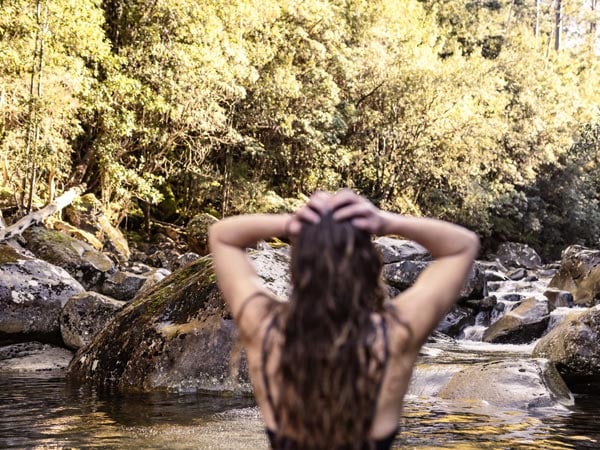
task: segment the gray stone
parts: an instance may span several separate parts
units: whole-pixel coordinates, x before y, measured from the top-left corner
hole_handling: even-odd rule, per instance
[[[83,287],[63,269],[43,261],[22,255],[9,246],[0,244],[0,311],[0,342],[6,342],[10,343],[26,340],[39,340],[43,342],[61,343],[59,321],[60,311],[71,296],[84,291]]]
[[[417,278],[430,262],[426,261],[416,261],[407,260],[384,265],[383,272],[383,277],[388,284],[401,291],[406,289],[413,285]],[[488,290],[485,278],[485,272],[477,262],[474,263],[460,292],[458,297],[462,299],[480,298],[486,296]]]
[[[527,360],[500,361],[475,364],[455,374],[445,386],[439,391],[439,396],[445,399],[483,401],[491,405],[505,408],[526,409],[541,407],[570,406],[574,404],[573,396],[557,371],[554,365],[543,359]]]
[[[42,227],[32,227],[25,231],[23,235],[27,241],[27,247],[39,258],[63,268],[82,284],[87,290],[98,290],[107,275],[114,271],[114,264],[111,259],[88,244],[73,238],[67,234]]]
[[[508,276],[501,272],[492,270],[485,270],[485,275],[486,281],[491,282],[503,281],[507,281],[509,279]]]
[[[122,309],[112,321],[84,348],[79,351],[69,367],[68,378],[79,383],[88,383],[95,386],[114,388],[121,391],[181,390],[190,391],[201,390],[247,392],[251,391],[246,360],[236,339],[236,329],[217,287],[210,258],[204,257],[180,269],[149,289]],[[284,297],[288,290],[287,281],[288,253],[277,250],[253,251],[250,256],[265,284],[277,294]]]
[[[407,260],[412,261],[428,261],[432,259],[427,249],[413,241],[396,239],[387,237],[379,237],[374,242],[375,247],[379,250],[382,255],[384,264],[388,264]]]
[[[540,268],[542,264],[541,258],[534,249],[524,244],[511,242],[507,242],[500,245],[496,253],[496,257],[504,266],[516,268],[520,267],[528,269],[533,269]]]
[[[571,307],[574,305],[573,296],[570,292],[552,288],[548,288],[544,293],[544,295],[548,300],[548,304],[550,312],[559,307]]]
[[[163,268],[159,268],[157,269],[153,269],[149,272],[144,274],[146,278],[143,284],[137,292],[136,297],[140,297],[143,293],[147,293],[149,289],[157,284],[172,273],[172,272],[167,269]]]
[[[439,323],[436,328],[436,330],[444,333],[452,337],[457,337],[466,326],[475,324],[474,311],[469,308],[457,305],[454,305],[451,309]]]
[[[383,269],[383,276],[388,284],[402,291],[412,286],[422,271],[428,266],[428,262],[422,261],[413,261],[405,260],[407,261],[402,261],[385,265]]]
[[[523,279],[527,276],[527,271],[523,268],[517,268],[508,273],[508,278],[515,281],[517,281]]]
[[[504,343],[519,344],[531,342],[541,336],[546,329],[549,320],[547,303],[533,298],[524,301],[517,307],[503,316],[485,330],[483,337],[483,341],[493,343]]]
[[[25,343],[19,343],[4,347],[0,347],[0,372],[13,372],[11,373],[42,371],[62,371],[66,369],[73,356],[72,352],[66,349],[36,342],[29,342]]]
[[[72,296],[61,311],[60,320],[60,330],[65,345],[72,349],[78,349],[89,343],[95,335],[103,329],[110,320],[112,320],[117,313],[127,303],[116,300],[94,292],[84,292],[79,294]]]
[[[600,336],[600,306],[584,312],[575,312],[569,315],[546,335],[538,341],[533,351],[533,356],[547,358],[554,363],[559,371],[567,380],[579,378],[589,378],[597,381],[600,380],[600,348],[598,344]]]
[[[568,291],[572,293],[574,303],[581,306],[592,306],[597,303],[597,299],[600,295],[600,250],[593,250],[581,246],[573,245],[564,250],[562,254],[560,269],[554,276],[549,284],[549,288],[552,288],[564,291]]]
[[[135,297],[135,296],[147,279],[147,276],[125,271],[117,271],[104,280],[100,292],[103,294],[118,300],[128,301]]]

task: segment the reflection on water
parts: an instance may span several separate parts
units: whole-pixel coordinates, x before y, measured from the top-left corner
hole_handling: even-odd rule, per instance
[[[63,379],[47,375],[12,376],[0,375],[0,448],[55,449],[67,448],[142,449],[266,449],[267,445],[259,415],[251,399],[208,396],[189,394],[162,394],[119,396],[101,396],[91,390],[68,387]],[[600,396],[579,396],[575,407],[568,410],[509,411],[478,404],[443,401],[437,398],[407,397],[402,427],[394,448],[443,449],[566,449],[600,448]]]
[[[439,449],[579,449],[587,448],[594,449],[600,448],[600,434],[598,413],[600,408],[598,404],[578,405],[570,410],[552,409],[532,411],[518,411],[504,410],[481,405],[456,402],[450,403],[434,399],[409,399],[406,404],[403,422],[403,432],[399,439],[400,448]]]

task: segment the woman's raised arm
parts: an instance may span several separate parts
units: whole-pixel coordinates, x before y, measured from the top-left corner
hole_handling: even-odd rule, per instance
[[[412,332],[412,345],[414,352],[418,350],[455,301],[464,283],[479,249],[479,240],[476,234],[460,226],[447,222],[433,219],[409,217],[381,211],[365,199],[350,191],[342,191],[334,200],[337,210],[333,217],[339,220],[350,219],[355,226],[379,235],[397,234],[423,245],[435,259],[420,275],[412,287],[403,292],[393,300],[403,320],[410,324]]]

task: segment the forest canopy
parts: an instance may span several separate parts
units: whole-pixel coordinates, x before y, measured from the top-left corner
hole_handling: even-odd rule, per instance
[[[597,246],[600,235],[600,167],[600,39],[597,27],[600,3],[595,0],[93,0],[0,0],[0,186],[22,214],[82,181],[101,199],[115,224],[143,214],[182,224],[201,211],[220,216],[243,212],[291,210],[313,190],[352,187],[383,208],[407,214],[429,215],[465,224],[492,243],[508,239],[529,243],[549,257],[571,242]]]

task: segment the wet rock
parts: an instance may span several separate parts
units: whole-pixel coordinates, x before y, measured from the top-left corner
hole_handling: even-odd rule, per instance
[[[153,269],[148,273],[145,274],[146,278],[143,284],[137,292],[136,297],[142,296],[142,293],[146,293],[150,288],[157,284],[165,278],[171,274],[171,271],[163,268],[159,268],[157,269]]]
[[[383,269],[383,274],[384,278],[388,284],[402,291],[403,291],[413,285],[419,275],[428,265],[428,263],[423,261],[401,261],[396,263],[386,264]]]
[[[472,299],[465,301],[465,305],[477,311],[490,311],[496,306],[497,302],[497,297],[494,295],[488,296],[482,299]]]
[[[440,398],[483,401],[492,405],[506,408],[525,409],[541,407],[551,407],[559,405],[570,406],[574,404],[573,396],[557,371],[554,365],[543,359],[532,360],[496,361],[497,362],[475,364],[455,374],[439,393]]]
[[[115,254],[121,262],[127,261],[130,256],[130,250],[127,240],[121,231],[112,225],[105,213],[101,202],[92,194],[87,194],[75,200],[72,204],[65,208],[64,212],[68,221],[75,226],[91,234],[101,242],[103,243],[103,249]]]
[[[548,300],[548,306],[550,312],[554,310],[559,307],[572,307],[574,304],[573,300],[573,296],[570,292],[552,288],[545,290],[544,295]]]
[[[597,302],[597,298],[600,293],[600,250],[593,250],[581,246],[573,245],[564,250],[562,254],[560,269],[552,279],[548,287],[571,292],[573,296],[574,303],[581,306],[592,306]]]
[[[379,250],[382,255],[384,264],[388,264],[403,261],[429,261],[432,259],[427,249],[413,241],[396,239],[385,237],[379,237],[374,242],[375,247]]]
[[[196,253],[192,252],[186,252],[178,257],[177,262],[175,266],[176,269],[178,269],[200,258],[200,257],[201,256]]]
[[[517,281],[523,279],[527,276],[527,271],[523,268],[517,268],[519,269],[515,269],[508,273],[508,278],[514,281]]]
[[[510,302],[516,302],[520,301],[525,297],[521,294],[515,293],[508,293],[500,295],[500,299],[503,301]]]
[[[26,343],[19,343],[0,348],[0,372],[24,372],[65,370],[73,356],[72,352],[66,349],[36,342],[28,342]]]
[[[485,270],[484,272],[486,281],[489,282],[507,281],[509,279],[508,276],[501,272],[492,270]]]
[[[208,242],[208,230],[210,226],[218,221],[218,219],[211,215],[206,213],[202,213],[195,216],[189,221],[186,227],[187,242],[191,250],[201,255],[206,255],[209,253]]]
[[[178,390],[200,390],[250,392],[246,360],[236,339],[236,330],[217,287],[210,258],[204,257],[175,272],[126,306],[96,337],[90,344],[80,350],[69,367],[68,376],[71,380],[124,391]],[[270,288],[280,295],[287,293],[287,270],[288,256],[283,252],[275,250],[254,252],[251,256],[259,274]]]
[[[444,363],[444,364],[431,363],[431,364],[425,362],[417,365],[413,372],[407,394],[409,395],[427,397],[434,397],[438,395],[440,390],[446,385],[453,376],[461,370],[465,368],[465,365],[453,364]]]
[[[383,272],[383,277],[390,286],[402,291],[412,286],[422,271],[428,266],[429,262],[425,261],[411,261],[408,260],[384,265]],[[459,298],[466,299],[483,297],[487,295],[487,284],[485,278],[485,272],[477,261],[471,269],[463,286],[459,294]]]
[[[88,290],[98,290],[107,275],[114,271],[114,263],[105,255],[86,243],[75,239],[63,233],[41,227],[32,227],[24,232],[24,236],[27,241],[27,248],[33,252],[37,257],[66,270]]]
[[[454,305],[451,309],[440,322],[436,328],[436,330],[444,333],[452,337],[458,337],[464,328],[475,323],[474,311],[472,309],[462,306]]]
[[[466,299],[487,297],[489,291],[485,277],[485,272],[479,262],[475,262],[472,267],[468,275],[465,283],[459,294],[459,298]]]
[[[495,256],[501,263],[507,267],[519,268],[520,267],[527,269],[536,269],[541,267],[542,263],[541,259],[535,250],[524,244],[511,242],[507,242],[500,245]]]
[[[147,279],[147,276],[125,271],[117,271],[107,278],[102,285],[100,292],[105,295],[113,298],[119,300],[127,301],[133,299]]]
[[[61,342],[59,322],[60,311],[71,296],[84,291],[83,287],[63,269],[41,260],[35,259],[21,254],[8,245],[0,244],[0,312],[0,342],[7,342],[11,343],[26,340],[39,340],[43,342],[57,343]]]
[[[162,250],[158,250],[153,253],[148,257],[147,261],[153,266],[157,267],[164,268],[170,271],[174,271],[179,265],[179,259],[181,255],[177,250],[170,248]]]
[[[517,307],[503,316],[485,330],[483,337],[483,342],[496,343],[504,343],[519,344],[531,342],[541,336],[547,327],[549,319],[547,303],[538,300],[533,297],[524,301]]]
[[[138,261],[134,261],[127,265],[127,271],[137,274],[147,274],[151,272],[156,269],[146,264],[142,263]]]
[[[116,300],[94,292],[85,292],[72,296],[61,311],[60,320],[60,329],[64,344],[71,349],[77,349],[82,347],[90,342],[96,334],[100,332],[106,325],[111,320],[115,317],[118,311],[123,308],[126,303],[121,301]]]
[[[533,351],[533,356],[547,358],[554,363],[567,382],[576,381],[582,379],[600,380],[600,345],[598,345],[600,336],[600,308],[596,307],[584,312],[575,312],[569,315],[537,343]]]

